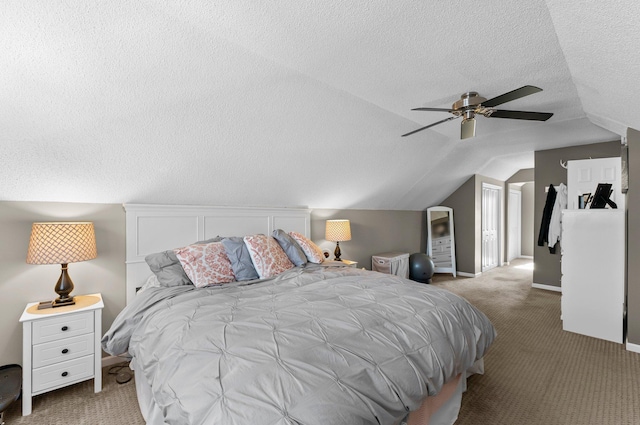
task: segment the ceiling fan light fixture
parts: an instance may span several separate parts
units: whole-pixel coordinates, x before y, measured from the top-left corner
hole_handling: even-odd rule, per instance
[[[470,138],[475,136],[475,132],[476,122],[475,118],[464,118],[461,124],[461,139],[465,139]]]

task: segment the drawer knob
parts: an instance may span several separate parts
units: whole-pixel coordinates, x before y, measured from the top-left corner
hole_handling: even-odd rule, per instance
[[[66,354],[70,351],[66,348],[62,350],[62,354]]]
[[[61,329],[61,331],[66,331],[68,330],[68,326],[63,326]]]
[[[68,375],[68,371],[67,373],[66,371],[61,374],[62,377],[66,377]]]

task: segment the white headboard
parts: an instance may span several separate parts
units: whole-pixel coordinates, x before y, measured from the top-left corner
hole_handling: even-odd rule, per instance
[[[306,208],[275,208],[227,207],[168,205],[123,204],[126,215],[126,300],[127,304],[134,298],[137,288],[141,286],[152,273],[143,259],[146,255],[191,244],[197,241],[208,239],[218,236],[242,236],[261,233],[269,236],[274,229],[296,231],[310,237],[310,210]]]

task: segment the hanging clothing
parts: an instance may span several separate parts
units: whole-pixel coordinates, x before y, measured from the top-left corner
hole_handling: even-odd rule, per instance
[[[549,226],[548,245],[551,253],[555,253],[555,246],[557,242],[561,241],[561,228],[562,210],[567,209],[568,195],[567,186],[562,183],[557,187],[557,193],[552,212]]]
[[[544,244],[548,242],[549,231],[549,227],[552,213],[557,193],[553,185],[550,185],[548,190],[542,218],[538,240],[538,246],[544,246]]]

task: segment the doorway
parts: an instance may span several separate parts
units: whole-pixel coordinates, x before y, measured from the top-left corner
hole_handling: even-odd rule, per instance
[[[502,188],[488,183],[482,183],[482,204],[481,208],[482,222],[482,273],[496,267],[500,264],[500,211]]]
[[[518,190],[509,189],[508,212],[508,250],[507,261],[509,262],[517,258],[521,257],[522,243],[522,192]]]

